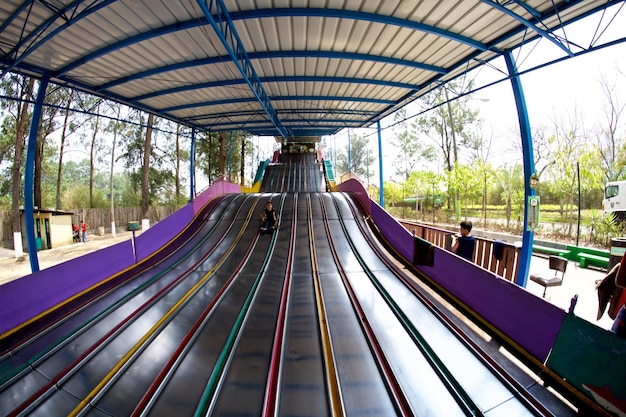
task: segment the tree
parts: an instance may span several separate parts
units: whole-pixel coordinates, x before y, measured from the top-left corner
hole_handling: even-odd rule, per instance
[[[92,208],[93,206],[93,183],[95,167],[95,156],[96,144],[99,132],[100,122],[100,113],[101,101],[98,101],[96,108],[96,112],[95,119],[92,126],[92,137],[90,145],[89,160],[89,171],[90,175],[89,188],[89,207]]]
[[[150,190],[149,186],[150,172],[150,161],[152,137],[154,121],[154,114],[149,113],[144,144],[144,148],[142,170],[141,192],[142,202],[141,208],[142,210],[142,218],[149,218],[150,212]]]
[[[11,172],[12,186],[12,220],[14,233],[21,232],[21,223],[19,206],[21,200],[20,196],[23,160],[24,156],[24,151],[30,118],[28,107],[28,103],[33,97],[34,79],[12,74],[3,80],[3,89],[9,93],[8,96],[17,97],[13,111],[9,117],[14,118],[7,124],[13,126],[14,140],[14,151],[12,168]]]
[[[512,164],[505,163],[504,165],[492,172],[493,176],[501,190],[500,194],[502,199],[505,203],[505,207],[506,227],[509,228],[514,206],[523,206],[523,187],[524,189],[523,168],[520,163]],[[520,200],[520,190],[521,192],[521,203]]]
[[[476,135],[473,127],[477,123],[479,112],[470,108],[467,103],[471,99],[471,95],[462,95],[471,90],[473,82],[470,82],[464,86],[457,82],[452,82],[445,86],[424,97],[424,107],[433,109],[417,119],[416,126],[420,133],[431,139],[441,150],[445,168],[449,171],[453,170],[455,162],[459,160],[458,154],[459,148],[468,148],[475,140]],[[462,97],[450,100],[449,89]]]
[[[59,87],[50,88],[46,96],[45,104],[42,109],[41,118],[37,132],[37,141],[35,149],[34,162],[34,175],[33,179],[34,191],[34,205],[40,207],[44,207],[42,192],[44,169],[44,160],[46,156],[48,136],[55,130],[55,119],[60,109],[59,105],[63,97],[62,92]]]
[[[196,170],[200,172],[208,179],[209,183],[213,182],[214,179],[222,175],[221,164],[218,162],[221,156],[221,148],[220,150],[221,136],[217,133],[199,133],[196,138]]]
[[[406,108],[398,110],[394,116],[394,120],[398,122],[394,131],[395,134],[391,141],[392,145],[399,149],[400,157],[394,160],[393,165],[396,170],[396,174],[406,181],[421,161],[433,161],[436,157],[436,152],[434,147],[430,144],[417,138],[417,132],[419,128],[417,123],[409,125],[406,121]]]
[[[237,183],[243,181],[240,177],[241,173],[241,166],[245,163],[246,157],[251,159],[254,149],[250,146],[245,146],[244,154],[242,159],[242,153],[235,150],[242,148],[242,142],[248,142],[249,138],[242,133],[243,132],[223,132],[199,134],[196,143],[196,169],[206,176],[210,183],[216,178],[222,176],[226,176],[228,173],[227,161],[230,160],[231,164],[231,181]],[[232,138],[232,153],[230,144]]]
[[[173,130],[175,132],[155,136],[153,147],[153,165],[156,171],[162,171],[172,173],[172,176],[166,180],[166,176],[162,173],[158,174],[165,180],[173,183],[173,190],[166,191],[167,196],[166,199],[168,203],[173,203],[176,205],[183,204],[187,199],[181,194],[181,187],[184,181],[181,177],[182,161],[188,161],[190,152],[188,148],[181,147],[181,126],[177,124],[174,126],[170,123],[165,123],[166,130],[169,132]]]
[[[620,179],[623,175],[623,167],[621,170],[618,164],[618,152],[624,144],[623,138],[620,138],[617,134],[617,130],[620,125],[622,115],[626,107],[626,104],[620,103],[616,87],[617,81],[611,83],[605,75],[601,75],[600,84],[606,100],[604,107],[606,120],[606,125],[597,132],[596,139],[600,156],[604,169],[605,181],[614,181]],[[625,166],[622,162],[621,167]]]
[[[587,150],[586,146],[587,138],[583,125],[581,116],[575,111],[574,115],[568,120],[554,119],[554,135],[547,139],[551,150],[548,170],[551,180],[551,190],[559,200],[561,216],[568,216],[568,235],[571,235],[574,218],[574,198],[577,194],[577,163]]]
[[[432,210],[433,220],[434,223],[434,213],[437,207],[438,196],[441,194],[441,184],[444,182],[441,176],[434,172],[423,170],[418,170],[411,173],[405,184],[405,189],[413,192],[416,198],[416,209],[422,211],[422,220],[426,220],[426,210]]]
[[[353,134],[350,138],[350,160],[352,172],[359,176],[359,177],[368,179],[370,170],[369,168],[369,164],[373,159],[373,152],[369,147],[369,143],[367,139],[361,136]],[[350,170],[348,158],[348,147],[340,149],[337,155],[337,170],[341,172],[347,172]]]
[[[60,141],[57,174],[57,179],[55,205],[56,209],[60,210],[62,206],[61,203],[61,190],[63,167],[63,159],[66,139],[68,135],[68,130],[72,130],[69,125],[70,109],[74,95],[74,89],[66,89],[65,92],[66,93],[64,110],[64,120],[62,126],[61,136]]]
[[[464,84],[454,81],[434,91],[432,95],[425,96],[424,101],[425,108],[433,109],[417,120],[417,126],[421,133],[425,135],[438,145],[442,153],[445,169],[449,172],[455,170],[459,162],[459,148],[466,148],[474,142],[475,132],[472,126],[476,123],[478,116],[478,111],[470,109],[467,103],[471,97],[467,93],[472,90],[473,81]],[[448,207],[450,207],[453,198],[457,220],[460,215],[459,198],[459,191],[451,182],[448,186]],[[453,92],[459,97],[451,101],[449,91]],[[452,179],[454,175],[447,178]]]
[[[119,123],[121,111],[121,104],[117,104],[116,118],[111,122],[106,130],[110,131],[111,130],[113,131],[113,135],[111,149],[110,171],[109,174],[109,193],[111,224],[111,228],[114,237],[116,233],[115,220],[115,202],[113,182],[114,174],[115,158],[115,154],[116,146],[118,139],[118,133],[120,129],[120,123]]]

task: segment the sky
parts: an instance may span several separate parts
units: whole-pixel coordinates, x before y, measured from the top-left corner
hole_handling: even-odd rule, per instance
[[[552,126],[554,120],[562,119],[566,120],[576,114],[583,118],[586,129],[590,130],[599,125],[606,124],[605,112],[606,98],[600,84],[601,76],[605,76],[611,83],[615,83],[615,90],[622,106],[626,103],[626,44],[622,43],[560,62],[522,75],[521,81],[532,126]],[[493,138],[493,144],[489,160],[496,166],[511,160],[521,161],[521,155],[514,152],[510,142],[519,130],[516,111],[510,82],[506,81],[475,93],[468,105],[480,111],[480,116],[484,121],[484,134]],[[578,45],[602,44],[610,40],[625,37],[626,11],[620,11],[609,24],[612,14],[596,15],[568,27],[564,35],[571,42]],[[535,45],[527,45],[515,53],[518,70],[522,72],[543,63],[563,56],[564,52],[548,41],[542,40]],[[392,179],[398,180],[391,164],[398,154],[391,146],[383,146],[383,176],[385,180]],[[484,85],[503,76],[495,70],[484,67],[474,73],[476,85]],[[377,135],[374,129],[355,129],[350,133],[368,137],[376,158],[378,155]],[[347,146],[348,131],[343,131],[327,142],[343,149]],[[620,130],[622,137],[626,137],[626,114],[624,114]],[[392,133],[390,128],[382,132],[383,143],[387,142]],[[378,183],[378,162],[371,168],[376,172],[371,182]],[[504,60],[499,59],[493,63],[506,72]],[[392,118],[381,121],[383,127],[393,123]],[[407,115],[413,114],[409,106]],[[581,49],[571,46],[575,52]]]

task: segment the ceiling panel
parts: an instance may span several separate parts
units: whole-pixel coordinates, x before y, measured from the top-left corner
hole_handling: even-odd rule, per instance
[[[5,0],[0,6],[0,65],[4,71],[17,71],[36,76],[49,76],[52,81],[111,98],[198,129],[211,131],[234,129],[258,133],[260,125],[270,132],[272,124],[262,105],[254,99],[256,94],[268,97],[269,106],[288,122],[288,136],[302,136],[299,128],[309,133],[318,126],[320,134],[340,131],[343,127],[368,126],[440,84],[506,52],[542,35],[550,42],[551,31],[568,22],[620,2],[599,0],[577,1],[540,0],[500,2],[493,0],[366,0],[296,0],[224,1],[232,22],[224,45],[223,24],[217,33],[197,1],[122,0],[106,3],[57,0],[55,10],[43,2]],[[353,114],[328,116],[342,110],[354,110]],[[234,61],[228,49],[238,54]],[[408,84],[399,86],[388,82]]]

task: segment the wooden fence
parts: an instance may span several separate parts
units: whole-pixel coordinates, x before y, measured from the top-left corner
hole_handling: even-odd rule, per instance
[[[84,219],[88,227],[88,233],[93,234],[98,232],[99,227],[104,227],[105,233],[111,233],[111,212],[110,208],[95,208],[91,209],[82,209],[64,210],[74,213],[72,220],[75,223],[79,223]],[[114,209],[115,222],[117,231],[126,230],[129,222],[142,222],[141,207],[131,207],[129,208],[118,208]],[[12,211],[0,211],[0,234],[2,241],[2,247],[6,248],[13,249],[13,240]],[[150,224],[152,225],[162,220],[180,208],[178,207],[170,206],[160,207],[151,207],[150,212]]]
[[[521,248],[509,243],[487,239],[480,237],[476,237],[476,244],[473,257],[473,262],[479,266],[492,272],[510,281],[515,282],[518,274]],[[408,231],[436,246],[450,251],[453,232],[414,222],[399,221]],[[499,260],[494,254],[494,252],[500,252]],[[494,250],[498,248],[502,251]]]

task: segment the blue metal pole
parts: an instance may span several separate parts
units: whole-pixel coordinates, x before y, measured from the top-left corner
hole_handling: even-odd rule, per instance
[[[35,155],[39,124],[47,87],[50,77],[44,76],[40,81],[37,95],[30,125],[24,175],[24,216],[28,250],[31,272],[36,272],[40,271],[37,253],[34,223],[34,206],[33,201],[34,195],[34,169]]]
[[[384,208],[385,204],[384,197],[384,193],[383,170],[383,161],[382,142],[381,129],[380,120],[377,123],[378,146],[379,160],[379,178],[380,188],[379,186],[380,191],[379,202],[380,206]]]
[[[348,128],[348,173],[351,173],[352,171],[352,154],[350,151],[350,128]]]
[[[337,172],[336,163],[336,138],[333,134],[333,172],[335,176]]]
[[[528,229],[528,196],[535,196],[535,190],[530,188],[530,177],[535,172],[533,152],[532,136],[526,103],[521,83],[512,52],[508,51],[504,56],[510,76],[513,91],[517,110],[521,136],[523,155],[523,162],[525,193],[525,203],[522,245],[519,268],[516,283],[524,288],[527,285],[534,238],[534,232]]]
[[[195,200],[195,151],[196,131],[195,126],[192,130],[191,140],[190,161],[190,197],[189,201],[192,202]]]

